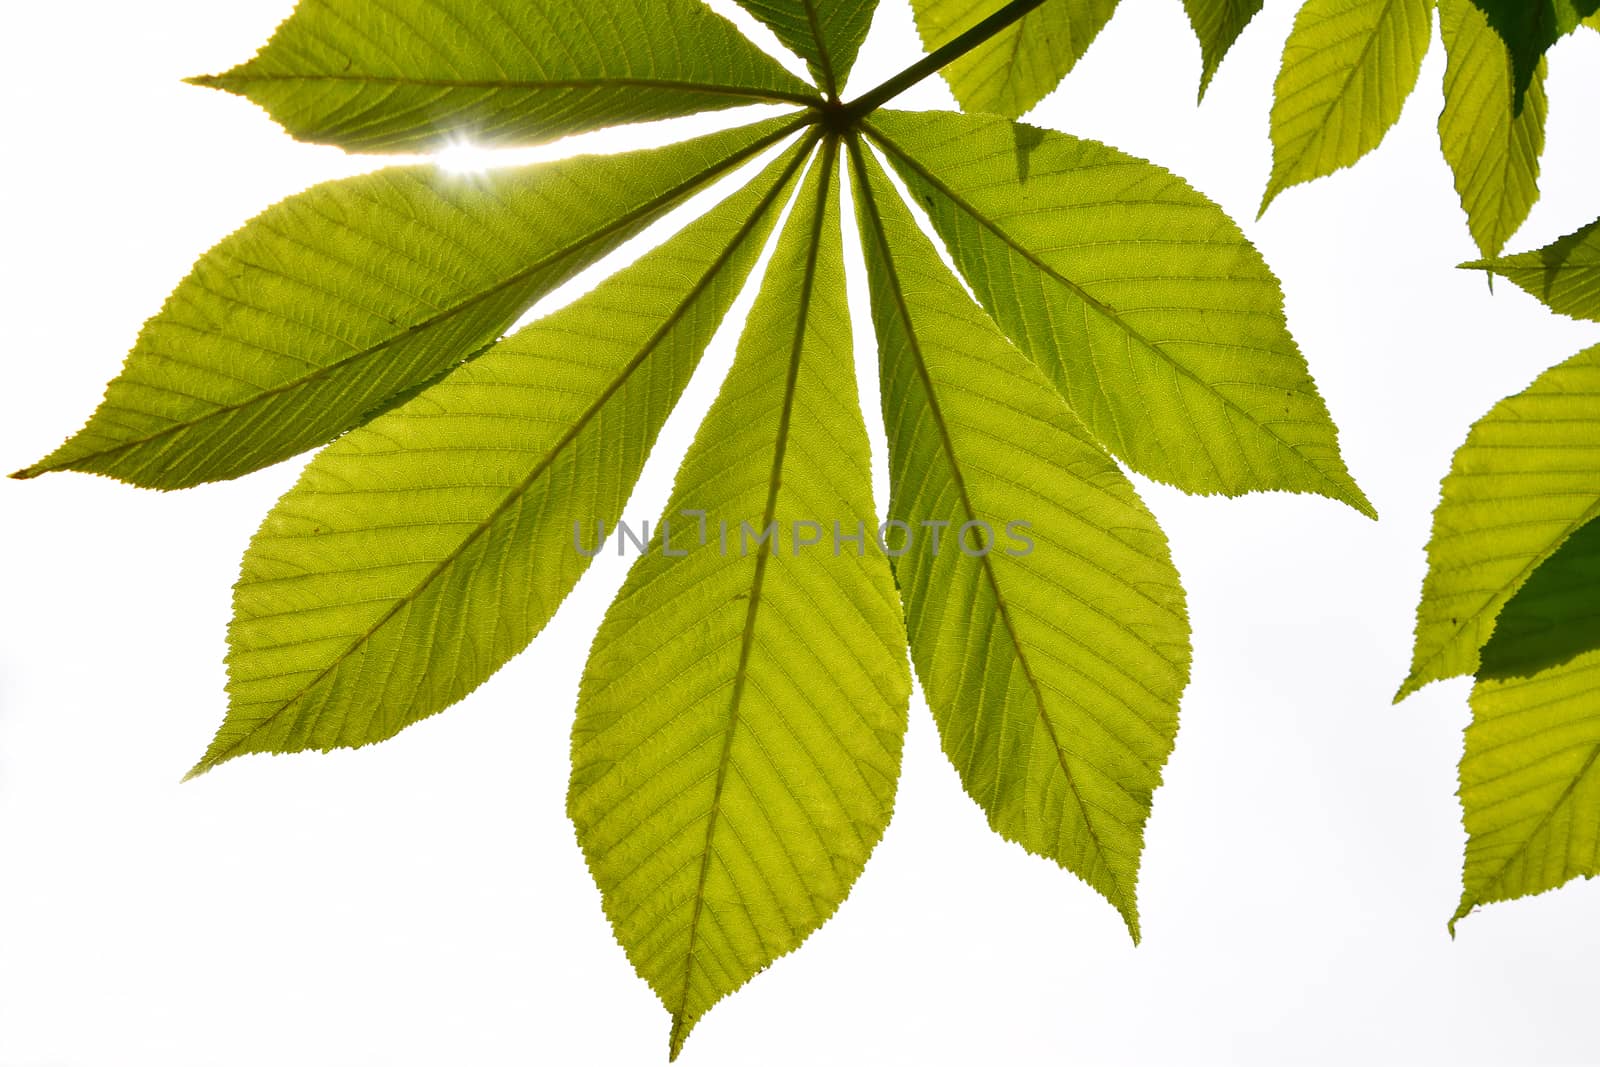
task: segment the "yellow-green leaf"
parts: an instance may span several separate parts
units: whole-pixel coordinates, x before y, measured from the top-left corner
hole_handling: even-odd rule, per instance
[[[1202,56],[1202,74],[1200,79],[1198,96],[1202,99],[1218,67],[1242,31],[1262,8],[1264,0],[1184,0],[1184,7],[1201,48]]]
[[[887,560],[874,549],[835,551],[833,524],[870,542],[876,522],[870,489],[867,437],[857,403],[840,241],[833,144],[829,141],[791,213],[739,345],[733,368],[686,458],[662,520],[649,554],[636,563],[596,636],[580,689],[568,809],[620,944],[672,1014],[671,1056],[707,1010],[822,924],[843,900],[888,822],[896,786],[910,684],[899,606]]]
[[[1547,102],[1544,86],[1546,63],[1541,59],[1526,92],[1521,113],[1513,113],[1511,61],[1504,44],[1472,0],[1440,0],[1440,20],[1447,56],[1444,84],[1445,101],[1438,123],[1441,147],[1449,166],[1475,242],[1484,256],[1495,257],[1526,218],[1538,196],[1539,161],[1544,145]]]
[[[1415,85],[1422,61],[1431,41],[1431,22],[1434,0],[1308,0],[1297,13],[1276,80],[1270,126],[1274,161],[1261,212],[1285,189],[1349,166],[1375,147],[1400,116],[1403,105]]]
[[[1479,681],[1472,693],[1473,721],[1466,731],[1466,748],[1460,769],[1460,793],[1468,837],[1461,899],[1449,927],[1481,905],[1547,891],[1579,876],[1591,877],[1600,872],[1600,651],[1592,651],[1527,679]]]
[[[848,74],[871,23],[878,0],[738,0],[739,4],[772,29],[782,43],[804,58],[813,77],[826,93],[835,98],[845,85]]]
[[[944,67],[942,73],[964,111],[993,113],[1018,119],[1051,92],[1082,56],[1114,12],[1118,0],[1046,0],[1040,6]],[[930,53],[1005,6],[1008,0],[912,0],[919,34]]]
[[[815,94],[696,0],[407,0],[303,0],[254,58],[221,74],[191,79],[194,83],[239,94],[258,104],[298,139],[335,144],[355,152],[429,151],[456,137],[484,144],[531,143],[600,127],[754,103],[813,99]]]
[[[927,213],[974,292],[1002,329],[1040,366],[1095,438],[1137,470],[1192,492],[1233,494],[1270,489],[1321,493],[1372,515],[1371,506],[1345,468],[1338,451],[1336,431],[1283,318],[1281,291],[1259,255],[1220,208],[1166,170],[1088,140],[990,117],[882,112],[868,126]]]
[[[947,755],[998,834],[1073,871],[1114,905],[1138,940],[1136,885],[1145,821],[1177,728],[1177,704],[1188,677],[1189,643],[1183,593],[1159,528],[1115,464],[1087,435],[1039,370],[1011,346],[947,271],[878,166],[857,146],[855,180],[880,356],[880,376],[890,463],[891,515],[911,542],[895,560],[913,658]]]
[[[773,120],[648,151],[609,156],[584,156],[463,179],[426,165],[391,169],[317,186],[273,206],[204,255],[141,334],[120,373],[84,429],[18,477],[65,469],[106,474],[135,484],[167,489],[240,476],[324,443],[494,340],[535,301],[694,192],[794,129],[796,120]]]
[[[1523,253],[1462,264],[1463,268],[1483,269],[1505,277],[1557,312],[1577,318],[1600,321],[1600,219],[1539,249]]]

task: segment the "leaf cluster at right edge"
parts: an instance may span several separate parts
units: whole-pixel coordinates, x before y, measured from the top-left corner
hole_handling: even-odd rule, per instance
[[[1461,898],[1450,927],[1480,905],[1543,892],[1579,876],[1600,874],[1600,345],[1594,345],[1544,372],[1525,390],[1500,402],[1475,424],[1454,458],[1435,511],[1411,670],[1396,699],[1435,680],[1473,673],[1472,712],[1460,773],[1460,794],[1468,836]],[[1463,265],[1500,274],[1559,312],[1600,321],[1600,224],[1599,220],[1539,250]]]

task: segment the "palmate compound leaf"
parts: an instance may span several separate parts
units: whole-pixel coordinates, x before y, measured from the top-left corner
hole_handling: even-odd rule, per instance
[[[1308,0],[1297,13],[1275,85],[1270,127],[1274,158],[1271,177],[1263,197],[1261,214],[1284,189],[1351,165],[1376,146],[1399,117],[1404,103],[1413,89],[1430,42],[1434,0]]]
[[[318,454],[265,520],[244,557],[229,635],[230,712],[194,774],[243,753],[354,747],[383,739],[460,699],[521,650],[541,630],[586,567],[595,524],[614,525],[661,427],[758,255],[801,154],[793,148],[750,185],[578,301],[510,336],[414,398],[344,436]]]
[[[121,373],[85,427],[54,452],[14,477],[67,469],[100,473],[141,485],[169,490],[242,475],[322,444],[367,419],[393,398],[435,377],[499,336],[532,303],[693,193],[792,131],[801,120],[780,118],[652,150],[612,156],[585,156],[464,179],[427,165],[391,169],[317,186],[271,207],[204,255],[142,332]]]
[[[1440,0],[1440,22],[1448,59],[1443,83],[1445,100],[1438,122],[1441,147],[1450,169],[1475,242],[1484,256],[1496,256],[1526,218],[1538,197],[1539,160],[1544,146],[1547,102],[1544,86],[1546,66],[1542,59],[1527,89],[1520,114],[1512,110],[1512,63],[1503,43],[1471,0]]]
[[[964,111],[994,113],[1014,120],[1027,112],[1057,86],[1084,53],[1115,11],[1117,0],[1045,0],[1040,6],[943,68],[941,72]],[[917,27],[926,48],[932,52],[1006,5],[1007,0],[912,0]]]
[[[1177,704],[1188,674],[1189,642],[1183,592],[1160,530],[1114,462],[1092,441],[1039,370],[1010,345],[946,270],[879,168],[856,142],[854,185],[872,295],[890,465],[890,516],[912,534],[911,547],[893,561],[904,599],[912,656],[948,756],[999,834],[1067,867],[1112,902],[1138,938],[1135,892],[1144,822],[1177,730]],[[928,537],[942,533],[937,552]]]
[[[738,0],[739,4],[771,28],[782,43],[804,58],[812,76],[828,96],[837,98],[869,28],[878,0]]]
[[[1169,171],[1091,141],[990,117],[879,111],[866,126],[928,214],[966,280],[998,324],[1046,374],[1095,438],[1138,471],[1191,492],[1232,494],[1271,489],[1319,493],[1375,514],[1339,457],[1335,428],[1285,323],[1278,282],[1226,213]],[[1030,146],[1022,155],[1014,149],[1020,138]]]
[[[742,336],[734,365],[680,470],[669,502],[649,553],[637,562],[598,632],[583,678],[574,733],[569,809],[619,942],[673,1016],[669,1051],[675,1058],[693,1025],[711,1006],[819,927],[842,901],[888,822],[895,792],[910,685],[899,605],[888,563],[871,545],[876,519],[870,489],[867,436],[857,403],[839,234],[834,143],[830,138],[802,189]],[[834,542],[834,522],[864,550]]]
[[[1600,345],[1583,351],[1540,375],[1525,391],[1501,401],[1474,425],[1444,480],[1428,549],[1429,564],[1417,613],[1416,639],[1410,673],[1397,694],[1397,701],[1431,681],[1475,672],[1502,608],[1538,568],[1581,528],[1600,513]]]
[[[1202,99],[1216,71],[1241,32],[1262,8],[1265,0],[1184,0],[1184,7],[1201,48],[1202,56],[1202,72],[1197,96]]]
[[[1482,12],[1507,49],[1513,72],[1513,110],[1519,113],[1525,105],[1525,94],[1548,50],[1557,40],[1576,29],[1581,20],[1596,14],[1600,0],[1470,0]]]
[[[403,152],[436,149],[446,137],[466,137],[480,144],[530,143],[601,127],[754,103],[815,100],[815,93],[750,43],[731,24],[694,0],[368,0],[303,0],[254,58],[222,74],[190,79],[196,84],[227,90],[255,101],[296,138],[363,152]]]
[[[1466,731],[1466,747],[1460,770],[1460,793],[1468,835],[1461,902],[1450,922],[1450,929],[1477,906],[1546,891],[1575,877],[1600,875],[1600,650],[1591,650],[1528,678],[1478,680],[1472,692],[1473,721]]]
[[[1600,219],[1539,249],[1523,253],[1461,264],[1463,268],[1487,270],[1505,277],[1559,313],[1578,318],[1600,321]]]

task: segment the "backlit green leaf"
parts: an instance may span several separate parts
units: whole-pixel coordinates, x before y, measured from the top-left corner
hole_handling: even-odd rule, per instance
[[[540,142],[583,130],[753,103],[806,99],[815,94],[696,0],[367,0],[303,0],[256,57],[222,74],[191,79],[195,83],[247,96],[299,139],[338,145],[354,152],[392,152],[430,150],[455,137],[485,144]]]
[[[804,58],[818,85],[831,95],[838,96],[868,30],[878,0],[738,0],[739,4],[768,25],[785,45]]]
[[[1046,0],[1041,6],[943,68],[942,73],[964,111],[993,113],[1018,119],[1051,92],[1082,56],[1114,12],[1118,0]],[[1008,0],[912,0],[917,26],[926,48],[931,52],[1003,7]]]
[[[1429,566],[1418,607],[1416,637],[1411,672],[1396,695],[1398,700],[1431,681],[1474,672],[1479,667],[1479,652],[1493,631],[1498,613],[1529,576],[1581,527],[1600,515],[1600,360],[1600,346],[1594,346],[1549,369],[1524,391],[1502,401],[1474,425],[1444,481],[1428,548]]]
[[[1485,16],[1488,23],[1502,39],[1509,53],[1513,72],[1513,111],[1519,113],[1524,106],[1524,95],[1533,80],[1547,50],[1561,37],[1575,30],[1581,20],[1595,14],[1600,0],[1471,0]]]
[[[1544,247],[1524,253],[1466,263],[1462,267],[1485,269],[1505,277],[1556,311],[1577,318],[1600,320],[1600,219]]]
[[[1480,905],[1548,891],[1575,877],[1600,874],[1600,651],[1592,651],[1529,679],[1479,681],[1472,693],[1473,721],[1466,731],[1466,749],[1460,770],[1460,792],[1468,838],[1461,900],[1450,927]]]
[[[903,524],[911,545],[895,561],[914,662],[949,758],[999,834],[1067,867],[1110,900],[1138,938],[1136,883],[1145,821],[1176,731],[1178,700],[1188,677],[1189,645],[1183,593],[1160,530],[1114,463],[1091,441],[1039,370],[1011,346],[947,272],[878,167],[860,151],[855,182],[880,352],[881,390],[890,456],[891,518]]]
[[[319,454],[265,520],[244,558],[229,636],[230,712],[195,773],[240,754],[351,747],[378,741],[460,699],[533,640],[584,570],[595,524],[613,525],[664,422],[759,252],[798,154],[793,149],[761,178],[590,294],[506,339],[417,397],[341,438]]]
[[[880,112],[868,127],[921,204],[979,299],[1007,334],[1042,368],[1089,430],[1113,452],[1141,472],[1193,492],[1235,494],[1267,488],[1319,493],[1374,513],[1339,456],[1335,429],[1284,321],[1280,287],[1257,253],[1221,209],[1166,170],[1091,141],[986,117]],[[1018,154],[1019,130],[1031,147]]]
[[[1202,99],[1218,67],[1244,28],[1263,7],[1263,0],[1184,0],[1184,6],[1192,27],[1201,46],[1203,66],[1198,95]]]
[[[1483,648],[1478,678],[1526,677],[1600,647],[1600,520],[1592,520],[1568,538],[1530,577],[1499,613],[1492,636]]]
[[[865,429],[857,404],[830,141],[790,217],[740,343],[735,364],[680,470],[666,513],[674,557],[660,529],[608,612],[584,672],[574,733],[569,809],[619,942],[673,1015],[670,1050],[675,1058],[693,1025],[710,1007],[819,927],[843,900],[889,820],[896,784],[910,686],[899,606],[888,564],[880,551],[835,550],[834,525],[870,544],[875,523]],[[690,508],[705,515],[702,537]]]
[[[428,165],[396,168],[316,186],[267,210],[207,253],[143,330],[121,373],[84,429],[19,477],[63,469],[97,472],[150,487],[175,488],[239,476],[315,447],[368,418],[388,401],[445,370],[503,333],[532,303],[688,196],[795,128],[795,120],[774,120],[645,152],[572,158],[465,179]]]
[[[1297,13],[1275,85],[1271,122],[1274,161],[1272,172],[1261,206],[1261,213],[1285,189],[1349,166],[1376,147],[1400,115],[1403,105],[1416,83],[1422,60],[1430,44],[1433,0],[1308,0]]]
[[[1448,58],[1444,81],[1445,103],[1438,122],[1441,147],[1448,162],[1476,244],[1485,256],[1496,256],[1525,219],[1538,197],[1539,160],[1544,144],[1547,103],[1544,88],[1545,64],[1541,61],[1527,91],[1521,113],[1513,115],[1511,62],[1503,43],[1471,0],[1440,0],[1440,21]]]

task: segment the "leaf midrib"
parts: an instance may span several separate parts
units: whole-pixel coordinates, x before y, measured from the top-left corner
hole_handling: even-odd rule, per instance
[[[721,800],[731,759],[733,739],[740,721],[740,709],[760,606],[766,569],[776,542],[768,542],[756,559],[722,745],[717,768],[688,931],[688,943],[682,987],[673,1016],[668,1049],[674,1059],[686,1038],[685,1015],[694,968],[698,930],[711,863],[712,844],[721,811]],[[774,521],[782,479],[782,473],[811,303],[837,141],[831,136],[826,139],[819,164],[821,170],[805,270],[802,277],[783,398],[780,410],[761,529],[766,530]]]
[[[904,149],[871,123],[864,120],[862,126],[873,140],[902,161],[955,205],[1037,269],[1056,281],[1100,315],[1125,332],[1144,349],[1156,355],[1177,374],[1195,385],[1270,438],[1333,491],[1337,499],[1354,504],[1346,488],[1307,458],[1269,424],[1263,423],[1251,412],[1219,391],[1128,322],[1116,309],[1104,303],[1012,238],[1007,231],[934,175]],[[1369,513],[1370,504],[1364,507],[1357,505],[1357,510]]]
[[[808,112],[703,170],[637,208],[588,233],[504,279],[388,337],[291,380],[253,394],[237,402],[214,407],[201,415],[171,424],[145,436],[54,463],[41,463],[17,473],[14,477],[34,477],[45,472],[77,466],[91,460],[112,456],[190,429],[325,378],[344,367],[399,344],[524,281],[536,273],[630,225],[743,162],[785,136],[815,120]]]
[[[928,403],[929,412],[938,431],[963,510],[971,521],[979,518],[971,501],[948,427],[934,390],[932,380],[912,321],[861,153],[859,138],[852,137],[850,148],[858,185],[883,258],[887,276]],[[984,553],[979,561],[1019,665],[1034,696],[1037,715],[1044,726],[1070,792],[1076,804],[1096,853],[1109,875],[1117,899],[1113,902],[1127,921],[1135,943],[1139,940],[1136,912],[1130,910],[1121,882],[1110,862],[1066,758],[1066,753],[1048,713],[1044,691],[1037,680],[1011,617],[1009,607],[999,585],[989,553]]]
[[[326,82],[424,88],[449,88],[524,91],[557,90],[580,90],[612,87],[664,91],[678,91],[730,96],[770,102],[790,102],[810,106],[820,102],[815,94],[775,89],[764,89],[717,83],[704,83],[680,80],[621,77],[582,79],[479,79],[422,78],[395,75],[363,75],[316,72],[263,73],[242,70],[187,79],[189,84],[232,92],[235,85],[281,82]]]

